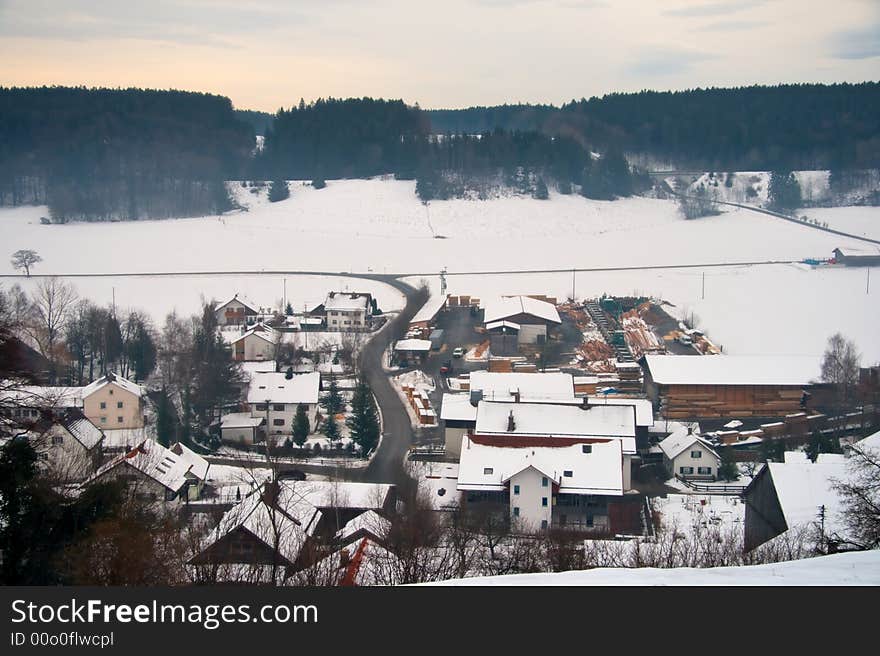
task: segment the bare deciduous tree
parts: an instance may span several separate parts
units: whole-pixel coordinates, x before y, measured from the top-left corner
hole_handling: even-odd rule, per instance
[[[30,268],[43,260],[34,250],[26,249],[16,251],[12,256],[11,261],[12,266],[17,270],[24,270],[28,278],[30,274]]]
[[[78,297],[73,287],[55,276],[40,281],[33,293],[31,335],[36,342],[42,355],[50,361],[51,366],[50,377],[54,380],[57,374],[57,367],[61,354],[58,347],[62,346],[60,338],[73,309]]]

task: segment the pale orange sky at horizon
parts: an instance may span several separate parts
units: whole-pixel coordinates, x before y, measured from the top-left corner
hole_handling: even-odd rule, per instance
[[[559,104],[572,99],[620,91],[807,82],[855,82],[880,79],[880,3],[870,0],[839,0],[832,4],[819,0],[677,0],[666,2],[627,0],[450,0],[441,4],[383,0],[328,0],[319,6],[300,0],[261,0],[244,5],[226,0],[159,0],[148,7],[105,0],[0,0],[0,86],[68,85],[173,88],[216,93],[230,97],[236,108],[270,111],[296,104],[302,98],[367,96],[403,99],[429,109],[522,102]]]

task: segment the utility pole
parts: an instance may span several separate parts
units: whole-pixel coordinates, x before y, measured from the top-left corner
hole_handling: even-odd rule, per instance
[[[572,269],[572,302],[575,302],[576,298],[576,269]]]
[[[705,272],[706,271],[702,272],[702,286],[701,299],[705,299]]]
[[[285,312],[286,307],[287,303],[286,294],[286,278],[283,278],[283,286],[282,305],[282,309],[281,307],[282,312]]]
[[[444,266],[440,273],[440,282],[441,286],[440,293],[441,297],[446,295],[447,285],[446,275],[447,271],[446,267]]]
[[[869,294],[870,276],[870,267],[866,267],[866,294]]]

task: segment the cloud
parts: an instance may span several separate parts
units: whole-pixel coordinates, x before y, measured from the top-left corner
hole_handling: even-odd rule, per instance
[[[691,50],[657,47],[643,49],[639,54],[637,60],[631,62],[625,69],[628,74],[638,76],[656,77],[680,74],[689,71],[695,64],[717,58],[719,56],[709,53]]]
[[[728,15],[766,4],[767,0],[724,0],[705,4],[693,5],[676,9],[664,10],[664,15],[676,17],[704,17]]]
[[[830,36],[831,55],[837,59],[854,60],[867,59],[880,56],[880,22],[866,28],[844,31]]]
[[[771,22],[763,21],[739,20],[741,21],[720,21],[694,28],[692,31],[712,31],[717,32],[750,30],[771,25]]]

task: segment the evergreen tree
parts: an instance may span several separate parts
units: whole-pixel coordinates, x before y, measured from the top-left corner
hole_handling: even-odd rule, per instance
[[[825,435],[818,431],[814,431],[811,435],[810,439],[805,450],[807,456],[810,460],[815,462],[820,454],[824,453],[833,454],[838,454],[842,453],[842,449],[840,445],[840,441],[832,435]]]
[[[366,455],[378,445],[381,431],[379,420],[372,393],[368,383],[365,379],[360,379],[356,386],[352,401],[352,412],[346,422],[350,430],[351,439],[360,446],[362,454]]]
[[[313,188],[318,189],[322,189],[326,187],[326,181],[321,177],[317,177],[312,180],[312,184]]]
[[[729,447],[723,450],[721,454],[721,463],[718,469],[718,477],[728,482],[735,481],[739,478],[739,470],[736,462],[733,458],[733,450]]]
[[[299,404],[294,418],[292,428],[293,440],[300,448],[305,443],[310,433],[310,425],[305,404]]]
[[[156,423],[157,441],[164,446],[168,447],[172,442],[176,441],[178,427],[177,422],[176,413],[164,387],[158,397],[156,404]]]
[[[549,194],[547,186],[543,179],[544,178],[539,178],[536,184],[534,195],[534,198],[540,200],[545,200],[549,199]]]
[[[268,195],[268,200],[271,202],[276,202],[284,200],[290,197],[290,193],[288,183],[284,180],[274,180],[270,185]]]
[[[288,316],[292,316],[294,313],[293,308],[290,302],[288,302],[285,307],[285,314]]]
[[[326,417],[323,428],[323,433],[332,444],[339,440],[341,436],[339,428],[334,415],[331,414]]]
[[[345,403],[339,391],[337,382],[335,380],[331,380],[327,394],[321,399],[320,403],[328,415],[334,415],[342,412],[345,408]]]
[[[801,189],[796,177],[791,171],[772,171],[768,188],[768,200],[771,208],[780,211],[793,210],[801,205]]]

